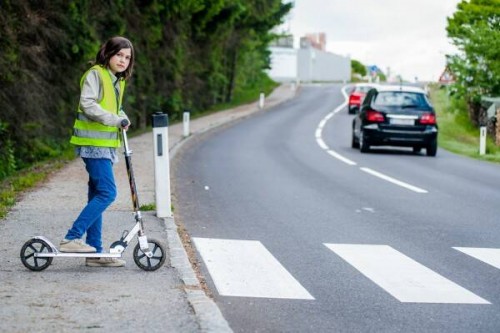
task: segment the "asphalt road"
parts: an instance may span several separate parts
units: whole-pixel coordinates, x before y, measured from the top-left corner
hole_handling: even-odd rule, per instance
[[[500,230],[498,222],[500,195],[500,166],[457,156],[442,150],[434,157],[411,153],[410,149],[377,148],[365,155],[350,147],[350,116],[342,106],[344,99],[340,85],[304,86],[295,99],[229,127],[208,133],[190,143],[174,163],[175,195],[179,204],[176,209],[196,248],[202,271],[220,309],[234,332],[500,332]]]

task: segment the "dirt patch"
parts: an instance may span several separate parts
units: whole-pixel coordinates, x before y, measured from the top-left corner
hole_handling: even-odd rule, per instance
[[[178,216],[176,216],[175,221],[180,238],[182,242],[184,248],[188,256],[188,258],[200,284],[202,289],[209,298],[213,299],[213,295],[207,285],[206,280],[204,276],[201,271],[201,265],[196,254],[196,251],[189,235],[187,231],[181,221],[181,218]],[[189,286],[186,286],[186,289],[190,289]]]

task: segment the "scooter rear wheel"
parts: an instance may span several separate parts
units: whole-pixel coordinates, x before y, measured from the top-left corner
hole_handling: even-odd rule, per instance
[[[161,242],[157,240],[152,238],[148,238],[148,246],[153,255],[150,259],[140,248],[139,242],[135,247],[133,253],[133,257],[135,262],[138,267],[146,271],[153,271],[158,269],[165,263],[167,253],[166,252],[165,247]]]
[[[49,253],[53,252],[51,247],[44,241],[40,239],[32,238],[24,244],[21,250],[20,255],[21,260],[24,266],[29,269],[33,271],[42,271],[52,264],[53,257],[35,257],[35,253]]]

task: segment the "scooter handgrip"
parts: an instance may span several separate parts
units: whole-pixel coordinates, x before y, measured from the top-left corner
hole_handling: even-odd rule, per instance
[[[130,123],[127,119],[123,119],[121,122],[121,126],[122,128],[127,127]]]

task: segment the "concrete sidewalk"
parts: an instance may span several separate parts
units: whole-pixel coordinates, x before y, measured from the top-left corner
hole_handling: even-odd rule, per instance
[[[46,182],[24,196],[13,208],[5,220],[0,220],[0,332],[67,332],[71,331],[174,332],[231,332],[230,328],[214,302],[205,295],[193,270],[180,240],[174,218],[159,219],[154,212],[142,212],[147,236],[161,240],[168,245],[169,253],[165,266],[154,272],[145,272],[138,268],[133,261],[132,252],[135,242],[128,247],[123,256],[127,263],[125,268],[93,268],[84,266],[84,259],[72,258],[54,258],[52,265],[42,272],[31,272],[22,265],[19,256],[22,245],[34,235],[44,235],[57,246],[60,240],[84,206],[87,189],[87,175],[81,159],[76,159],[50,177]],[[119,238],[124,230],[130,230],[134,222],[125,164],[122,157],[120,162],[114,167],[118,193],[117,199],[104,215],[103,232],[103,243],[107,246]],[[153,138],[151,132],[129,139],[140,204],[154,204]],[[250,115],[260,110],[256,102],[244,106],[192,120],[190,126],[192,137],[213,128]],[[295,89],[288,85],[282,85],[266,98],[265,110],[295,96]],[[172,159],[185,141],[182,124],[177,124],[169,127],[169,146]]]

